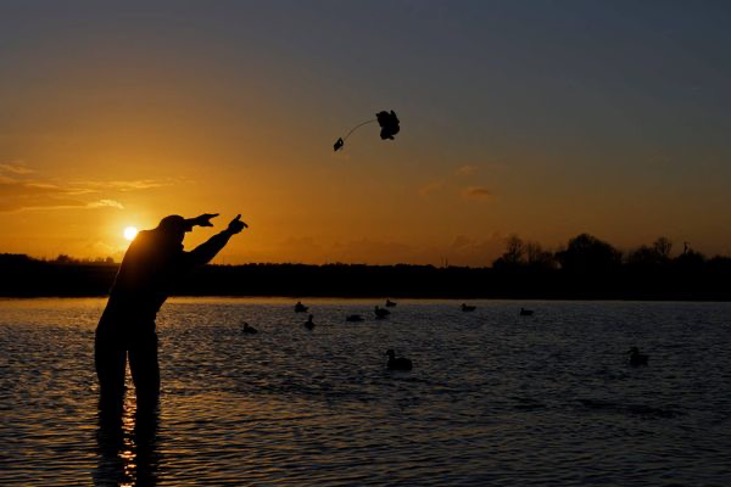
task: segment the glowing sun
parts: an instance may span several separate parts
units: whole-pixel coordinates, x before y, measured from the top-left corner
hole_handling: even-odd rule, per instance
[[[124,238],[129,241],[131,241],[135,238],[138,233],[138,229],[133,226],[129,226],[124,229],[123,234]]]

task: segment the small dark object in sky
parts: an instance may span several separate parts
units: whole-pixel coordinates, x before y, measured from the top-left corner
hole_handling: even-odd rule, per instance
[[[399,122],[395,112],[392,109],[390,112],[382,111],[376,114],[377,120],[381,128],[380,136],[382,140],[388,139],[393,140],[395,135],[400,131]]]
[[[377,112],[376,119],[368,120],[359,124],[354,127],[343,137],[338,139],[333,146],[334,151],[337,151],[343,148],[345,142],[354,131],[363,126],[377,121],[380,127],[381,127],[380,136],[382,140],[388,139],[393,140],[395,135],[400,132],[400,122],[394,110]]]

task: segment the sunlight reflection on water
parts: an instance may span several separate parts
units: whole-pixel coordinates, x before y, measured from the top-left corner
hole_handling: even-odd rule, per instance
[[[1,485],[232,485],[728,485],[730,478],[730,309],[728,303],[536,302],[476,301],[476,312],[461,313],[458,301],[401,301],[387,320],[373,320],[374,300],[307,300],[318,324],[312,332],[301,326],[307,317],[294,313],[292,299],[172,299],[158,317],[163,394],[159,420],[147,430],[136,428],[133,397],[118,428],[98,423],[92,353],[93,331],[105,300],[5,300],[0,303],[0,342],[3,352],[0,408],[4,414],[0,439],[5,447]],[[412,372],[388,372],[384,367],[387,347],[411,358],[416,366]],[[624,364],[624,352],[635,344],[651,355],[650,367],[633,369]],[[242,335],[238,328],[244,319],[260,331],[255,335]],[[347,323],[344,317],[357,312],[367,317],[363,323]],[[534,317],[519,317],[521,305],[536,310]]]

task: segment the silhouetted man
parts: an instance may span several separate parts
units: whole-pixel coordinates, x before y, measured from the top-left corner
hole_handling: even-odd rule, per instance
[[[171,287],[195,266],[207,263],[224,247],[232,236],[241,232],[246,225],[238,216],[229,223],[228,228],[189,252],[183,251],[183,238],[194,226],[211,227],[210,220],[219,214],[204,214],[192,219],[185,219],[177,214],[163,218],[155,229],[140,232],[128,248],[111,289],[109,299],[96,330],[95,347],[95,365],[100,385],[100,408],[121,411],[124,394],[124,381],[126,362],[128,357],[137,396],[138,411],[154,409],[158,402],[160,383],[158,359],[158,344],[155,321],[157,313],[167,298]]]

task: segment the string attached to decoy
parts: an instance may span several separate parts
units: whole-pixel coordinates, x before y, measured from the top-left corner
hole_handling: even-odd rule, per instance
[[[382,140],[394,140],[394,135],[400,132],[400,122],[395,112],[392,110],[388,112],[384,111],[378,112],[375,119],[368,120],[358,124],[349,131],[344,137],[340,137],[333,145],[334,151],[337,151],[343,148],[345,142],[351,134],[361,127],[377,121],[381,129],[380,132],[380,136]]]

